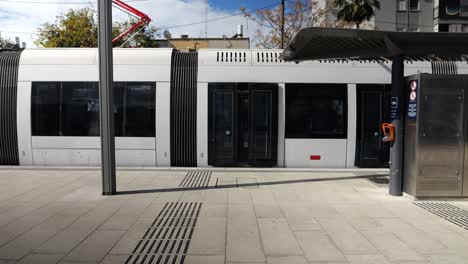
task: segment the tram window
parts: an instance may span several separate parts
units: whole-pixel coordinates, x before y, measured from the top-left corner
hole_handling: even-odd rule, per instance
[[[95,82],[62,82],[62,89],[61,119],[62,127],[62,136],[99,136],[99,97],[97,83]]]
[[[119,82],[114,84],[115,90],[115,100],[116,104],[115,117],[115,130],[116,136],[125,137],[155,137],[155,83]]]
[[[34,82],[32,86],[32,136],[100,136],[99,119],[99,94],[97,82]],[[114,86],[115,137],[155,137],[155,83],[117,82]]]
[[[346,138],[347,134],[347,84],[286,84],[286,138]]]
[[[61,82],[36,82],[32,84],[32,95],[31,99],[32,101],[31,114],[32,124],[31,122],[32,130],[32,134],[36,136],[60,136],[60,92]]]

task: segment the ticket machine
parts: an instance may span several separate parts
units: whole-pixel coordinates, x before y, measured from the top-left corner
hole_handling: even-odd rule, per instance
[[[445,75],[419,74],[406,78],[406,110],[404,132],[404,158],[403,191],[415,197],[468,197],[468,151],[465,156],[465,151],[468,147],[467,119],[468,115],[467,101],[464,96],[468,91],[468,75]]]

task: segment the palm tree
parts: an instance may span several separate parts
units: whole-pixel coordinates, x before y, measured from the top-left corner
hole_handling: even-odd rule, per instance
[[[357,28],[359,29],[361,23],[365,20],[369,21],[375,14],[375,9],[380,9],[380,4],[379,0],[334,0],[334,7],[339,8],[337,15],[338,20],[350,23],[355,23]]]

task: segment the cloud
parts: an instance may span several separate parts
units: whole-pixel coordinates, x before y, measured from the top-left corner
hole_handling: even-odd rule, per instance
[[[172,34],[173,37],[178,37],[182,34],[187,34],[192,37],[205,37],[205,23],[200,23],[189,26],[173,27],[179,25],[191,24],[195,22],[205,21],[206,17],[206,8],[204,0],[147,0],[128,3],[136,8],[149,15],[152,19],[152,25],[158,28],[168,29]],[[57,15],[65,12],[71,8],[76,9],[88,6],[96,8],[96,5],[41,4],[28,4],[0,2],[0,29],[2,36],[12,39],[16,36],[20,37],[22,41],[27,42],[29,48],[35,45],[33,43],[35,36],[33,33],[37,32],[38,26],[46,22],[54,22]],[[229,16],[231,17],[214,21],[208,23],[208,37],[221,37],[224,35],[231,36],[237,33],[237,24],[243,24],[245,33],[252,33],[257,29],[252,21],[247,22],[244,16],[231,16],[240,12],[236,10],[226,10],[214,7],[210,5],[208,8],[208,20],[212,19]],[[126,18],[126,14],[114,8],[113,13],[114,20],[120,20]]]

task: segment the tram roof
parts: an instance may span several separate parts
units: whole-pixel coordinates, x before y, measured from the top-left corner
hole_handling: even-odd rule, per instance
[[[464,60],[468,61],[468,33],[417,32],[394,32],[366,30],[308,27],[300,30],[289,44],[282,54],[284,60],[289,61],[298,61],[329,59],[387,60],[397,55],[402,55],[406,60],[413,61],[432,61],[436,60],[451,61],[459,61]]]

